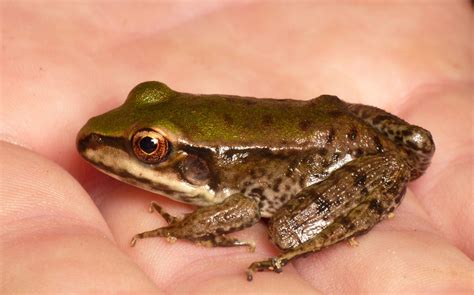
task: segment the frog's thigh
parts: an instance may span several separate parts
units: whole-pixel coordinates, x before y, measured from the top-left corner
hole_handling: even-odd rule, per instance
[[[405,191],[409,176],[409,171],[403,161],[395,154],[381,154],[379,155],[363,157],[355,160],[335,171],[324,181],[305,188],[274,214],[269,225],[269,231],[272,239],[285,253],[270,259],[253,263],[246,274],[250,280],[254,271],[271,270],[277,272],[292,259],[306,253],[319,251],[323,248],[366,232],[387,215],[399,204]]]
[[[260,218],[260,214],[257,202],[253,199],[240,194],[236,194],[229,197],[221,203],[205,207],[198,208],[197,210],[187,215],[182,220],[174,219],[168,226],[135,235],[131,242],[132,246],[135,244],[136,240],[151,237],[162,237],[178,239],[185,239],[198,242],[211,246],[247,246],[251,249],[254,247],[252,243],[226,237],[224,234],[234,232],[250,226],[258,222]]]

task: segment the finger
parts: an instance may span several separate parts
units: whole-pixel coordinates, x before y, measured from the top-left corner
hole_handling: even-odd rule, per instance
[[[26,293],[75,292],[88,293],[147,292],[156,291],[156,287],[127,256],[122,253],[115,244],[106,224],[92,201],[76,181],[57,165],[27,150],[1,141],[0,146],[0,161],[2,168],[0,191],[1,200],[0,229],[2,256],[2,266],[1,293]]]

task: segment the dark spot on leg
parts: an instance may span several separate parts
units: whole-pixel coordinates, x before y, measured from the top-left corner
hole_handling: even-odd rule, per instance
[[[412,135],[413,134],[411,130],[403,130],[402,133],[402,135],[407,137]]]
[[[395,199],[396,200],[394,200],[396,204],[400,204],[401,201],[404,195],[404,193],[400,193]]]
[[[273,191],[278,192],[280,191],[280,186],[282,182],[282,178],[280,177],[276,179],[275,179],[274,183],[272,187]]]
[[[407,190],[407,186],[405,186],[407,185],[403,186],[402,190],[400,192],[400,199],[405,195]]]
[[[373,138],[374,144],[378,153],[379,151],[380,153],[384,152],[384,149],[379,137],[378,136],[374,136]]]
[[[392,117],[388,115],[378,115],[380,116],[376,116],[372,121],[373,125],[376,125],[385,120],[391,119]]]
[[[387,190],[387,194],[388,193],[392,195],[395,196],[399,194],[403,188],[401,188],[397,185],[390,185],[392,184],[388,185],[391,187]]]
[[[250,193],[251,196],[256,196],[260,197],[263,196],[263,190],[260,188],[253,188]]]
[[[360,148],[359,148],[354,151],[354,155],[357,157],[360,157],[364,155],[364,151]]]
[[[417,144],[410,140],[407,140],[405,143],[408,147],[414,150],[420,150],[420,149]]]
[[[369,194],[369,192],[367,188],[365,187],[361,189],[361,194],[365,197],[367,197]]]
[[[321,156],[326,156],[328,152],[328,150],[324,148],[319,148],[317,151],[317,153]]]
[[[340,220],[339,222],[348,230],[346,231],[353,231],[351,230],[355,229],[355,225],[349,217],[345,216],[343,216]]]
[[[369,209],[375,212],[379,215],[382,215],[384,211],[384,208],[381,202],[377,199],[374,199],[370,201],[369,205]]]
[[[319,212],[328,212],[331,208],[331,201],[330,203],[327,199],[323,198],[319,195],[319,194],[315,196],[316,198],[315,203],[317,207]]]
[[[301,161],[301,163],[304,163],[310,165],[313,163],[314,163],[314,157],[311,153],[304,157]],[[316,152],[318,152],[317,150]]]
[[[332,158],[333,162],[337,162],[338,161],[340,157],[340,153],[337,153],[337,152],[333,154]]]
[[[355,140],[357,136],[358,132],[356,128],[354,127],[352,127],[350,131],[347,135],[350,140]]]
[[[256,169],[251,169],[249,173],[250,175],[253,179],[257,178],[257,174]]]
[[[330,128],[328,134],[327,140],[327,144],[331,144],[333,141],[335,137],[336,132],[334,128]]]
[[[304,131],[308,131],[313,123],[311,120],[310,120],[304,119],[306,120],[303,120],[299,122],[299,126],[300,130]]]
[[[365,173],[361,172],[360,172],[358,173],[357,173],[354,180],[354,184],[358,186],[364,186],[366,182],[367,178],[367,175]]]

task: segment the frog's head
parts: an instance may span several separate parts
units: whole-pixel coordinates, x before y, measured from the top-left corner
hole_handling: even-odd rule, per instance
[[[176,102],[172,103],[180,93],[173,91],[163,83],[157,82],[145,82],[136,86],[131,92],[123,105],[106,113],[90,119],[77,135],[77,148],[82,156],[100,170],[120,180],[145,189],[151,191],[159,193],[182,202],[198,205],[207,205],[222,201],[217,199],[214,185],[216,181],[211,166],[211,150],[191,145],[187,140],[183,127],[174,124],[180,110],[176,110]]]

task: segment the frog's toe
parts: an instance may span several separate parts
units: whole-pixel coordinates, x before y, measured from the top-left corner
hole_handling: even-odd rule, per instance
[[[173,216],[165,211],[157,202],[153,201],[150,204],[149,208],[149,212],[151,213],[156,212],[160,215],[166,220],[168,224],[173,224],[179,221],[177,217]]]
[[[357,241],[355,237],[351,237],[348,241],[349,245],[352,247],[357,247],[359,246],[359,242]]]
[[[255,242],[253,241],[249,241],[247,245],[248,249],[249,252],[251,253],[255,252],[256,246]]]
[[[283,266],[285,266],[286,262],[278,257],[274,257],[269,259],[252,263],[248,268],[246,272],[247,278],[249,281],[253,280],[253,273],[257,272],[268,271],[272,271],[276,273],[281,273],[283,270]]]
[[[154,203],[153,200],[150,204],[148,209],[149,213],[153,213],[154,211]]]
[[[138,239],[135,235],[134,238],[133,236],[130,242],[130,246],[133,247],[135,246]]]
[[[253,280],[253,273],[254,273],[253,271],[248,269],[246,272],[247,281],[249,281],[249,282]]]

